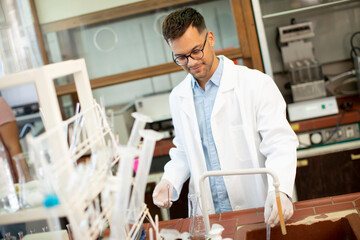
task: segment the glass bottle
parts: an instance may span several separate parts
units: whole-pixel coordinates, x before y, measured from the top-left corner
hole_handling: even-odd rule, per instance
[[[19,204],[12,176],[8,162],[8,158],[5,151],[5,148],[2,142],[0,140],[0,173],[1,171],[0,178],[0,213],[10,213],[19,210]]]

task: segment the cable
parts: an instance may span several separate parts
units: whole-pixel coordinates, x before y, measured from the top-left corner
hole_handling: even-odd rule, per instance
[[[338,121],[335,128],[326,140],[322,141],[321,144],[326,144],[334,135],[338,130],[340,124],[343,118],[346,111],[345,109],[344,109],[341,115],[341,116]],[[306,144],[299,141],[299,147],[300,145],[306,148],[306,147],[310,147],[313,145],[311,144]],[[320,145],[318,144],[313,144],[316,145]],[[360,115],[360,112],[359,113]]]
[[[277,48],[281,54],[281,49],[280,34],[278,28],[277,31],[275,41]]]
[[[353,59],[353,58],[358,56],[357,51],[360,53],[360,47],[353,47],[351,50],[350,54],[352,59]]]
[[[335,128],[327,138],[321,142],[321,144],[325,144],[329,142],[334,135],[334,134],[338,132],[339,128],[340,125],[344,117],[345,113],[349,111],[349,110],[352,106],[352,102],[345,102],[347,103],[342,103],[339,108],[343,110],[339,119],[336,124]],[[318,144],[306,144],[299,141],[299,146],[301,146],[303,148],[311,147],[313,145],[320,145]],[[357,112],[359,115],[360,117],[360,110],[351,110]]]
[[[359,34],[360,36],[360,31],[356,31],[358,32],[353,33],[350,39],[351,50],[350,54],[352,59],[355,57],[358,57],[359,56],[358,51],[360,54],[360,46],[355,46],[354,42],[355,36]]]
[[[355,76],[356,74],[355,70],[353,69],[336,75],[335,76],[329,77],[329,82],[333,82],[345,77],[351,76]]]
[[[350,40],[351,48],[354,48],[355,47],[353,41],[356,35],[359,34],[360,34],[360,31],[353,33]]]
[[[343,110],[343,111],[340,118],[339,119],[334,130],[332,132],[327,139],[322,142],[322,144],[326,144],[334,135],[334,134],[338,132],[339,126],[345,114],[346,110]]]

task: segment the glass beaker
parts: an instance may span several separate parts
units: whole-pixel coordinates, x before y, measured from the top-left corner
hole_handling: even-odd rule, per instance
[[[37,175],[36,168],[34,163],[32,159],[30,159],[27,153],[21,153],[13,156],[19,176],[19,197],[20,207],[24,209],[41,205],[44,197],[43,187],[41,186],[41,182]]]
[[[204,238],[205,236],[205,228],[202,210],[200,204],[200,195],[198,194],[189,194],[188,197],[189,206],[190,218],[189,232],[192,237],[192,238],[196,239],[197,238]]]

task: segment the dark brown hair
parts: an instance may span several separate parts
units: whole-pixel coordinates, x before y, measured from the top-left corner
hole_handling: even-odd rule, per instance
[[[197,29],[200,34],[206,27],[205,22],[203,16],[199,12],[192,8],[183,8],[175,11],[169,14],[165,19],[162,25],[162,31],[164,39],[168,42],[170,40],[176,39],[182,36],[188,28],[191,25]]]

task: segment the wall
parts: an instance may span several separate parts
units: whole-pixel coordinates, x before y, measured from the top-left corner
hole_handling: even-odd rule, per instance
[[[37,10],[40,24],[43,24],[65,19],[90,13],[124,5],[136,2],[143,1],[141,0],[106,0],[104,1],[94,0],[35,0]]]
[[[352,3],[340,4],[333,7],[329,7],[316,9],[275,17],[263,19],[271,60],[272,68],[275,73],[284,71],[281,57],[281,53],[277,46],[276,42],[277,28],[283,26],[291,25],[291,19],[294,18],[297,23],[305,22],[309,21],[313,23],[315,35],[315,37],[310,39],[313,43],[315,57],[323,64],[347,60],[350,59],[350,40],[352,33],[360,30],[360,1],[353,1]],[[261,0],[262,14],[265,15],[285,10],[286,6],[289,8],[296,3],[303,2],[332,2],[330,1],[319,1],[279,0]]]
[[[56,62],[72,58],[83,58],[85,59],[90,79],[98,78],[165,63],[172,62],[172,57],[171,50],[164,40],[161,34],[161,26],[163,18],[170,13],[173,9],[167,9],[153,12],[149,14],[144,14],[119,20],[107,21],[97,24],[93,24],[55,33],[50,33],[45,36],[45,41],[48,46],[50,62]],[[94,89],[93,91],[94,97],[98,100],[102,97],[106,106],[122,104],[133,101],[142,96],[170,91],[175,86],[184,79],[186,73],[183,71],[160,76],[147,79],[140,79],[136,81]],[[207,29],[213,31],[216,39],[214,49],[218,50],[233,47],[239,47],[239,43],[236,32],[230,4],[229,0],[218,0],[194,5],[203,15],[207,24]]]
[[[277,44],[278,27],[290,25],[293,18],[296,23],[307,22],[312,22],[314,29],[315,37],[309,39],[313,44],[314,55],[322,65],[323,73],[327,75],[335,75],[349,70],[353,68],[350,56],[350,39],[353,33],[360,30],[360,1],[343,1],[343,3],[331,6],[311,9],[305,11],[271,17],[271,14],[280,13],[286,13],[287,10],[294,8],[304,8],[313,6],[319,3],[325,4],[335,2],[334,0],[259,0],[261,8],[266,37],[270,56],[270,60],[274,74],[274,79],[281,91],[287,102],[292,102],[292,97],[290,89],[284,89],[284,85],[290,81],[287,73],[284,69],[280,50]]]

